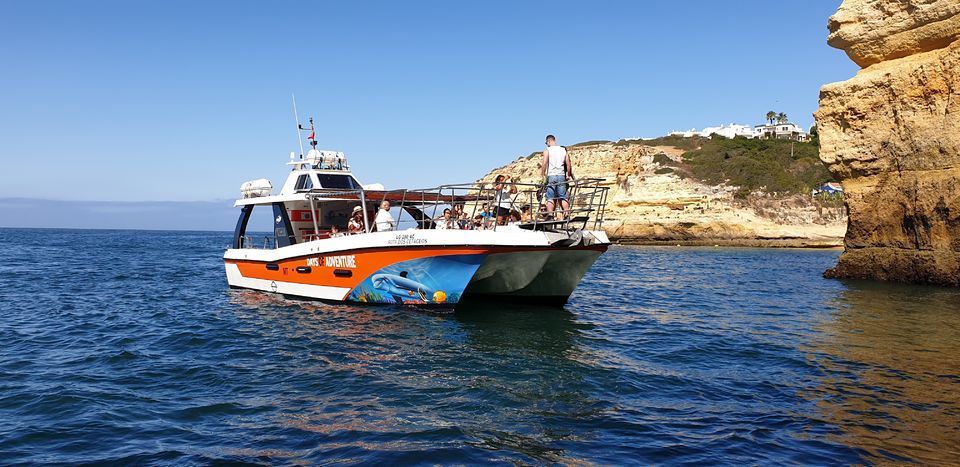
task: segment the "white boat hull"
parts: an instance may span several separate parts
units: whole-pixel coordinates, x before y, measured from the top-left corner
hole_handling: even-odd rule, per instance
[[[573,248],[507,253],[498,253],[489,255],[477,271],[465,290],[465,297],[470,298],[489,297],[507,300],[559,303],[565,303],[583,277],[603,251],[596,249],[571,247]]]
[[[230,286],[305,298],[339,302],[390,303],[452,306],[463,300],[479,299],[486,300],[529,301],[546,304],[563,304],[589,269],[610,244],[602,231],[583,232],[587,239],[565,247],[567,234],[516,229],[492,232],[474,231],[440,231],[422,230],[374,233],[314,241],[269,250],[229,249],[224,256],[227,280]]]

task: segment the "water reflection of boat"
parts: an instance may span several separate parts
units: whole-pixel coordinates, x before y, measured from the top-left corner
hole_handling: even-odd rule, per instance
[[[590,328],[588,324],[578,323],[574,314],[567,310],[554,307],[509,303],[488,303],[466,302],[457,307],[457,312],[450,318],[456,321],[467,337],[467,342],[474,350],[482,352],[511,353],[518,351],[521,353],[534,352],[541,357],[555,359],[566,364],[575,364],[568,360],[569,352],[576,347],[576,341],[583,331]]]
[[[254,332],[267,334],[270,339],[281,343],[276,356],[284,362],[275,390],[281,395],[267,402],[282,407],[266,415],[274,426],[332,436],[322,440],[328,450],[333,442],[347,449],[407,449],[422,431],[436,444],[438,437],[488,452],[511,450],[540,463],[578,464],[583,462],[556,445],[570,438],[544,428],[552,417],[562,417],[570,423],[590,423],[597,419],[598,398],[595,383],[584,381],[582,364],[574,358],[583,325],[577,324],[574,314],[562,308],[505,304],[489,305],[466,301],[454,312],[398,312],[400,307],[371,307],[347,304],[334,306],[321,303],[288,300],[276,295],[234,290],[230,295],[251,298],[250,308],[243,310],[243,319]],[[274,302],[273,306],[256,307],[256,294]],[[410,405],[417,400],[429,401],[427,405]]]
[[[269,182],[263,179],[245,183],[235,206],[241,209],[231,246],[224,255],[227,282],[231,287],[252,289],[289,296],[340,302],[425,304],[452,306],[468,298],[564,304],[587,271],[611,243],[601,227],[607,189],[599,179],[586,179],[569,182],[571,206],[562,220],[548,220],[534,202],[539,186],[515,183],[518,189],[510,203],[534,205],[530,220],[506,225],[485,224],[491,228],[468,229],[470,222],[456,223],[457,228],[437,229],[437,213],[448,207],[460,206],[468,213],[480,214],[483,205],[505,203],[503,191],[484,184],[447,185],[425,190],[386,190],[380,185],[362,185],[354,176],[342,153],[318,150],[314,148],[298,157],[291,155],[289,176],[278,194],[272,194]],[[261,240],[248,235],[248,224],[255,209],[271,212],[273,235]],[[374,222],[375,208],[385,201],[390,202],[393,228]],[[353,220],[354,235],[346,235],[348,219]]]
[[[841,441],[866,453],[875,462],[936,464],[955,463],[960,449],[960,344],[960,292],[953,289],[863,282],[845,282],[848,288],[836,298],[830,319],[819,326],[820,333],[810,345],[811,360],[825,373],[817,387],[805,392],[816,404],[824,419],[842,430]]]

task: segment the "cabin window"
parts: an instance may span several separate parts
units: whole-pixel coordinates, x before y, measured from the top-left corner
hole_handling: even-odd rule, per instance
[[[309,190],[313,188],[313,184],[311,178],[309,174],[303,174],[305,175],[300,175],[296,183],[295,190],[298,191],[305,190]]]
[[[321,186],[326,189],[361,189],[360,185],[351,175],[335,174],[317,174]]]

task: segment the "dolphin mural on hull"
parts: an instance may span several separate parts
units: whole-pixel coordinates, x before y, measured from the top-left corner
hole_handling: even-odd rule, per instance
[[[371,282],[374,288],[381,290],[393,296],[397,303],[404,303],[404,301],[415,297],[425,302],[434,297],[434,291],[425,285],[407,277],[408,271],[402,271],[399,275],[389,274],[376,274],[371,277]]]
[[[485,258],[481,253],[470,255],[457,255],[439,256],[403,261],[380,269],[365,279],[347,295],[348,300],[364,303],[431,304],[439,304],[452,305],[457,303],[464,290]]]

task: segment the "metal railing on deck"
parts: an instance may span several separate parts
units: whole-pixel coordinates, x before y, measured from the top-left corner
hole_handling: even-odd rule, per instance
[[[397,229],[410,228],[428,229],[437,228],[437,223],[444,222],[443,213],[446,208],[455,211],[459,206],[463,213],[457,212],[452,223],[456,229],[473,229],[494,230],[508,224],[517,224],[522,228],[544,230],[600,229],[602,225],[609,187],[602,186],[603,178],[583,178],[566,181],[567,206],[559,205],[550,206],[546,197],[546,186],[542,184],[510,182],[501,184],[485,183],[454,184],[424,189],[408,189],[381,191],[359,190],[313,190],[307,195],[311,202],[311,210],[316,201],[344,200],[355,199],[363,205],[365,230],[369,232],[373,228],[368,218],[367,203],[372,202],[378,204],[385,200],[402,209],[395,220]],[[483,219],[477,220],[478,214]]]

